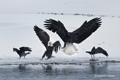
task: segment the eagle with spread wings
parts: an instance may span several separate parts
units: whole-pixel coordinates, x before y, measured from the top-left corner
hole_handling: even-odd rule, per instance
[[[17,53],[19,56],[19,58],[24,57],[24,59],[26,55],[30,54],[31,50],[32,51],[30,47],[23,47],[25,46],[18,48],[20,49],[14,48],[13,47],[13,51],[17,52]]]
[[[92,51],[86,51],[87,54],[88,52],[91,56],[91,58],[96,57],[93,55],[100,53],[108,57],[108,55],[107,51],[100,47],[95,48],[94,46],[91,50]]]
[[[46,50],[43,55],[41,61],[46,55],[47,59],[48,59],[52,57],[52,52],[55,51],[57,53],[61,46],[60,42],[58,41],[57,41],[52,44],[52,42],[50,42],[50,36],[43,30],[36,25],[34,26],[34,30],[39,39],[43,44],[45,46]]]
[[[50,19],[46,20],[44,26],[45,24],[45,28],[55,33],[55,31],[62,40],[63,40],[64,44],[63,50],[64,52],[65,53],[69,55],[70,55],[76,52],[77,50],[77,49],[74,45],[73,43],[77,43],[78,44],[82,42],[86,39],[94,32],[100,27],[102,22],[101,23],[101,18],[93,18],[93,19],[89,21],[86,21],[81,25],[82,26],[72,32],[68,32],[68,30],[67,30],[62,22],[58,20],[59,21],[53,20],[55,19]]]

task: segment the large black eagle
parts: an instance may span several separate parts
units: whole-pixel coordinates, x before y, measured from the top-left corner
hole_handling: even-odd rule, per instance
[[[59,48],[60,50],[61,45],[59,41],[57,41],[52,44],[50,41],[50,36],[43,30],[37,26],[35,24],[34,29],[34,30],[36,34],[45,47],[46,49],[45,53],[43,55],[41,61],[46,55],[47,59],[48,59],[52,57],[52,53],[54,50],[57,54],[58,50]]]
[[[67,54],[70,54],[68,55],[75,53],[77,50],[75,46],[74,47],[73,43],[77,43],[78,44],[85,40],[87,38],[100,27],[101,23],[101,18],[95,18],[89,21],[86,21],[81,25],[82,26],[72,32],[68,32],[65,27],[63,23],[62,22],[58,20],[58,21],[51,19],[46,20],[44,26],[45,24],[45,28],[55,33],[56,32],[63,41],[64,43],[63,51]]]

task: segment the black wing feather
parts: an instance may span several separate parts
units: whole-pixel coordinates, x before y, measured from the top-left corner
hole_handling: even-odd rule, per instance
[[[57,54],[58,50],[59,48],[60,50],[61,45],[59,41],[57,41],[53,43],[54,50]]]
[[[103,48],[99,47],[98,47],[95,52],[96,53],[101,53],[105,55],[106,56],[108,56],[107,50],[106,52]]]
[[[96,49],[95,48],[94,46],[91,50],[92,51],[86,51],[86,53],[95,54]]]
[[[45,31],[41,29],[37,26],[34,26],[34,30],[36,34],[40,40],[41,42],[42,40],[42,42],[46,48],[47,50],[48,42],[50,40],[49,36]]]
[[[30,47],[20,47],[20,49],[19,47],[20,51],[32,51]]]
[[[56,32],[61,38],[65,43],[67,40],[68,32],[64,26],[62,22],[51,19],[45,21],[46,24],[44,24],[46,29],[48,29],[52,31],[52,32]]]
[[[101,23],[101,19],[99,18],[95,18],[89,21],[90,22],[85,21],[81,27],[76,30],[72,32],[72,35],[74,35],[74,39],[73,37],[72,40],[74,43],[80,43],[88,37],[100,27]]]

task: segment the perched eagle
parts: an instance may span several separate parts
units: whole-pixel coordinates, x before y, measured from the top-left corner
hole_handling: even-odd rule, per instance
[[[31,48],[27,47],[20,47],[19,49],[15,48],[13,48],[13,51],[16,51],[20,58],[23,56],[25,58],[26,55],[30,54],[31,50],[32,52]],[[27,51],[28,51],[28,52],[27,53]]]
[[[64,46],[63,49],[64,53],[68,54],[69,55],[70,55],[76,52],[77,50],[75,46],[74,47],[73,43],[77,43],[78,44],[85,40],[87,38],[100,27],[101,23],[101,18],[95,18],[89,21],[85,21],[82,25],[82,26],[77,29],[76,30],[72,32],[68,32],[61,21],[58,20],[58,21],[51,19],[46,20],[44,26],[45,24],[45,28],[55,33],[56,32],[63,41],[64,42]]]
[[[102,48],[100,47],[96,48],[94,47],[90,50],[92,51],[86,51],[87,54],[88,52],[91,56],[91,58],[96,57],[93,55],[100,53],[101,53],[108,57],[108,55],[107,51],[106,51]]]
[[[43,55],[41,61],[46,55],[47,59],[51,58],[53,50],[57,53],[58,51],[59,48],[60,50],[61,45],[59,41],[54,42],[53,44],[49,41],[50,39],[49,35],[43,30],[39,28],[39,27],[35,25],[34,28],[34,30],[36,34],[40,40],[46,48],[46,50],[44,54]]]

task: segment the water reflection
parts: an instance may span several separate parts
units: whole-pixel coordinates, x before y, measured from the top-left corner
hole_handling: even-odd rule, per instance
[[[0,66],[0,76],[5,80],[6,80],[6,75],[8,79],[9,77],[10,79],[11,80],[21,80],[21,77],[24,80],[32,80],[30,79],[39,80],[41,79],[46,80],[61,80],[61,77],[64,80],[71,80],[75,79],[82,80],[92,80],[94,79],[94,75],[98,75],[109,74],[109,70],[114,71],[112,72],[116,73],[113,68],[111,69],[108,68],[108,64],[106,63],[97,63],[91,62],[93,63],[87,63],[86,65],[86,63],[79,65],[72,65],[68,64],[65,65],[59,64],[60,65],[48,64],[29,65],[31,64],[27,65],[22,64],[18,65],[11,65]],[[119,72],[120,71],[116,72],[119,73]]]
[[[106,63],[101,63],[91,62],[91,63],[84,65],[86,64],[80,65],[56,65],[48,64],[44,65],[46,64],[38,65],[28,65],[20,64],[17,68],[16,67],[14,71],[16,71],[25,73],[32,72],[39,73],[43,73],[45,75],[57,75],[55,76],[60,75],[73,75],[78,73],[83,74],[88,74],[86,73],[90,74],[88,73],[93,74],[106,74],[108,71],[108,64]]]
[[[106,74],[108,69],[108,63],[99,63],[91,62],[90,65],[90,69],[93,74]]]
[[[26,72],[30,70],[27,66],[28,65],[22,64],[21,64],[16,67],[18,68],[14,68],[14,71],[22,72]]]
[[[53,65],[47,64],[49,65],[42,65],[42,69],[43,69],[45,75],[56,75],[54,76],[63,75],[71,75],[78,72],[77,69],[78,68],[73,67],[76,65]]]
[[[21,71],[25,71],[26,69],[26,65],[22,64],[21,63],[18,67],[19,70]]]
[[[53,71],[52,65],[48,64],[49,65],[42,65],[43,72],[47,75],[52,75]]]
[[[45,72],[51,72],[52,70],[52,65],[48,64],[49,65],[42,65],[43,70],[45,70]]]

